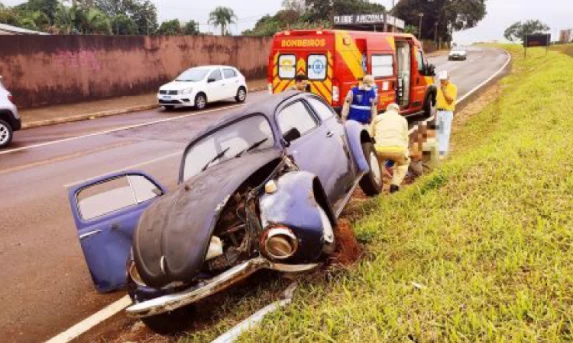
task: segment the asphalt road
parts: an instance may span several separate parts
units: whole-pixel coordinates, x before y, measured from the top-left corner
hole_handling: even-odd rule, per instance
[[[0,150],[0,295],[3,302],[0,314],[0,340],[4,342],[41,342],[57,334],[121,297],[122,293],[100,295],[94,289],[77,239],[75,226],[71,215],[65,186],[115,171],[134,168],[150,173],[170,189],[175,185],[181,152],[190,138],[200,129],[222,116],[235,103],[222,103],[202,112],[183,110],[172,112],[153,110],[88,121],[38,128],[17,132],[13,145],[7,150]],[[436,65],[438,71],[449,70],[461,96],[474,88],[500,69],[507,60],[506,53],[492,49],[472,48],[466,62],[447,62],[447,56],[433,57],[430,62]],[[266,92],[250,94],[248,103],[267,97]]]

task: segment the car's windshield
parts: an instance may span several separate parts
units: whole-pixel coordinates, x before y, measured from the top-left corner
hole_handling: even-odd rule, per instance
[[[272,130],[266,118],[261,115],[255,115],[243,119],[223,128],[214,131],[193,145],[188,151],[185,157],[183,179],[185,181],[215,165],[230,159],[239,158],[253,151],[261,150],[269,148],[274,145],[274,139]]]
[[[200,68],[194,68],[185,71],[176,78],[176,81],[183,82],[195,82],[203,80],[206,76],[210,69]]]

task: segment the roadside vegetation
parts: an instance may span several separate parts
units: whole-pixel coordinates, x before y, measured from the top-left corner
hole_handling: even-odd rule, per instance
[[[571,51],[571,45],[551,50],[546,58],[544,49],[531,49],[526,60],[520,47],[506,46],[514,58],[512,74],[500,82],[501,96],[490,104],[479,114],[468,119],[453,135],[455,152],[440,170],[422,178],[399,194],[352,204],[352,220],[362,212],[353,227],[365,248],[365,258],[355,266],[307,277],[296,292],[294,302],[287,308],[268,316],[261,325],[241,337],[240,342],[398,342],[573,341],[573,211],[573,96],[573,57],[562,52]],[[208,330],[198,330],[191,336],[181,338],[182,342],[208,341],[269,302],[258,287],[245,292],[249,296],[236,302],[231,309],[223,306],[219,321]],[[286,283],[267,286],[273,293]]]

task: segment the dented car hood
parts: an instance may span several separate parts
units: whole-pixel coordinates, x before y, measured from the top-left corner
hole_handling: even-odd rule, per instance
[[[281,157],[281,151],[277,149],[269,149],[264,151],[247,154],[241,157],[225,161],[210,168],[178,186],[175,190],[161,197],[143,213],[134,235],[133,252],[137,269],[142,279],[148,286],[160,288],[174,282],[190,282],[202,268],[213,231],[220,214],[228,200],[252,174],[270,162]]]

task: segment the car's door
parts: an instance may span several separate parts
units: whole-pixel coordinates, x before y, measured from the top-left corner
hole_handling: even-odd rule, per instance
[[[335,135],[326,125],[322,125],[311,109],[308,104],[301,99],[299,99],[278,110],[276,119],[280,131],[287,145],[287,153],[293,158],[296,165],[302,170],[309,171],[318,177],[324,187],[330,203],[334,205],[337,201],[340,194],[337,188],[337,175],[339,175],[339,167],[334,163],[333,159],[336,154],[337,146]]]
[[[343,200],[346,195],[352,188],[355,182],[355,177],[357,174],[357,169],[353,161],[350,150],[347,144],[347,139],[344,127],[340,119],[331,107],[326,104],[323,100],[313,97],[308,97],[307,100],[314,112],[320,120],[322,125],[328,129],[326,134],[328,147],[328,168],[331,168],[333,175],[329,181],[334,183],[328,187],[334,187],[337,201]],[[337,208],[337,204],[334,204],[333,208]]]
[[[96,289],[100,292],[108,292],[122,288],[126,281],[126,266],[131,250],[133,234],[142,213],[154,200],[166,192],[162,186],[150,177],[140,172],[126,172],[103,177],[69,188],[69,198],[77,229],[78,236],[84,255]]]
[[[230,98],[235,97],[240,86],[240,80],[236,71],[232,68],[223,68],[223,73],[225,82],[226,94],[226,98]]]
[[[209,102],[218,101],[227,98],[226,88],[225,86],[226,84],[223,78],[222,73],[220,68],[216,68],[211,71],[207,79],[207,97]]]

